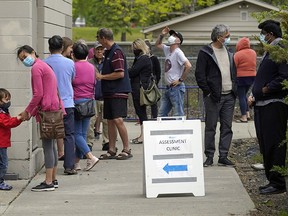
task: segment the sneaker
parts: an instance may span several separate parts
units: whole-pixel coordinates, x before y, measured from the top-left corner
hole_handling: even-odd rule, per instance
[[[59,188],[59,185],[57,180],[56,179],[52,181],[52,182],[54,186],[54,188]],[[45,181],[41,183],[47,183]]]
[[[235,164],[226,157],[220,157],[218,161],[218,165],[221,166],[235,166]]]
[[[264,170],[265,169],[264,164],[260,163],[256,163],[258,164],[252,164],[251,167],[255,170]]]
[[[203,167],[206,167],[214,165],[213,164],[213,157],[207,157],[206,161],[203,163]]]
[[[11,190],[13,187],[9,185],[8,186],[5,182],[1,182],[3,183],[0,183],[0,190]]]
[[[82,170],[81,169],[80,163],[75,163],[74,168],[76,171]]]
[[[85,171],[89,171],[90,170],[99,162],[99,159],[97,157],[93,156],[92,159],[88,159],[87,161],[87,165],[85,169]]]
[[[64,173],[69,175],[73,175],[77,174],[77,171],[74,169],[72,169],[68,168],[64,170]]]
[[[59,186],[58,181],[56,179],[52,181],[52,182],[54,186],[54,188],[58,188]]]
[[[108,142],[102,145],[102,151],[108,151],[109,149],[109,142]]]
[[[46,182],[43,182],[38,185],[32,188],[31,191],[41,192],[42,191],[54,191],[55,189],[54,185],[53,184],[52,182],[49,186]]]

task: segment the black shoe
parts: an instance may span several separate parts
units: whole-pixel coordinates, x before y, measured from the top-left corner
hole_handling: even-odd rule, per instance
[[[64,173],[69,175],[73,175],[77,174],[77,171],[74,169],[70,169],[68,168],[64,170]]]
[[[259,191],[260,190],[267,188],[271,186],[270,182],[269,184],[262,186],[259,187]]]
[[[94,132],[95,139],[99,140],[101,133],[102,132]]]
[[[207,157],[206,161],[203,163],[203,167],[206,167],[214,165],[213,164],[213,157]]]
[[[41,192],[42,191],[54,191],[55,189],[54,185],[53,184],[52,182],[50,185],[46,184],[46,182],[43,182],[39,184],[39,185],[32,188],[31,191]]]
[[[54,186],[54,188],[58,188],[59,186],[59,185],[57,180],[53,180],[52,182]]]
[[[220,157],[218,161],[218,165],[221,166],[234,166],[236,165],[232,162],[226,157]]]
[[[108,151],[109,149],[109,142],[108,142],[102,145],[102,151]]]
[[[270,185],[270,186],[267,187],[260,190],[260,194],[265,195],[273,194],[277,194],[286,192],[286,189],[284,188],[280,189]]]

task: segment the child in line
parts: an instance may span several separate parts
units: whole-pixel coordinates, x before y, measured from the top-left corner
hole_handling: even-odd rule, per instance
[[[11,117],[9,113],[9,108],[11,104],[10,99],[11,99],[11,95],[9,91],[3,88],[0,88],[0,190],[11,190],[13,186],[7,185],[4,181],[4,177],[7,171],[8,165],[7,147],[11,147],[11,128],[17,127],[17,126],[21,124],[22,120],[21,116],[19,115],[16,117]]]

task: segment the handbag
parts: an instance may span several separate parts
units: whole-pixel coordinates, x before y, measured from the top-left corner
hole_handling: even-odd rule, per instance
[[[82,120],[82,119],[94,116],[96,113],[95,108],[95,104],[94,99],[90,99],[90,100],[83,102],[84,103],[75,104],[75,119],[78,120]]]
[[[63,112],[60,106],[60,109],[55,111],[38,111],[38,113],[40,117],[40,135],[41,139],[60,139],[65,137],[65,133],[63,117]]]
[[[146,105],[151,105],[155,104],[159,101],[161,97],[161,93],[156,84],[155,79],[151,78],[150,81],[148,88],[145,90],[141,84],[140,91],[140,104],[141,106]]]

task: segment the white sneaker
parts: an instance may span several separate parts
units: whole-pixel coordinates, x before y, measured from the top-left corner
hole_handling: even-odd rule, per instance
[[[77,172],[78,171],[81,170],[80,163],[75,163],[74,168]]]
[[[87,165],[85,169],[85,171],[89,171],[90,170],[99,162],[99,159],[97,157],[93,156],[92,159],[88,159],[87,161]]]
[[[252,164],[251,167],[256,170],[264,170],[265,169],[264,164],[260,163],[256,163],[258,164]]]

